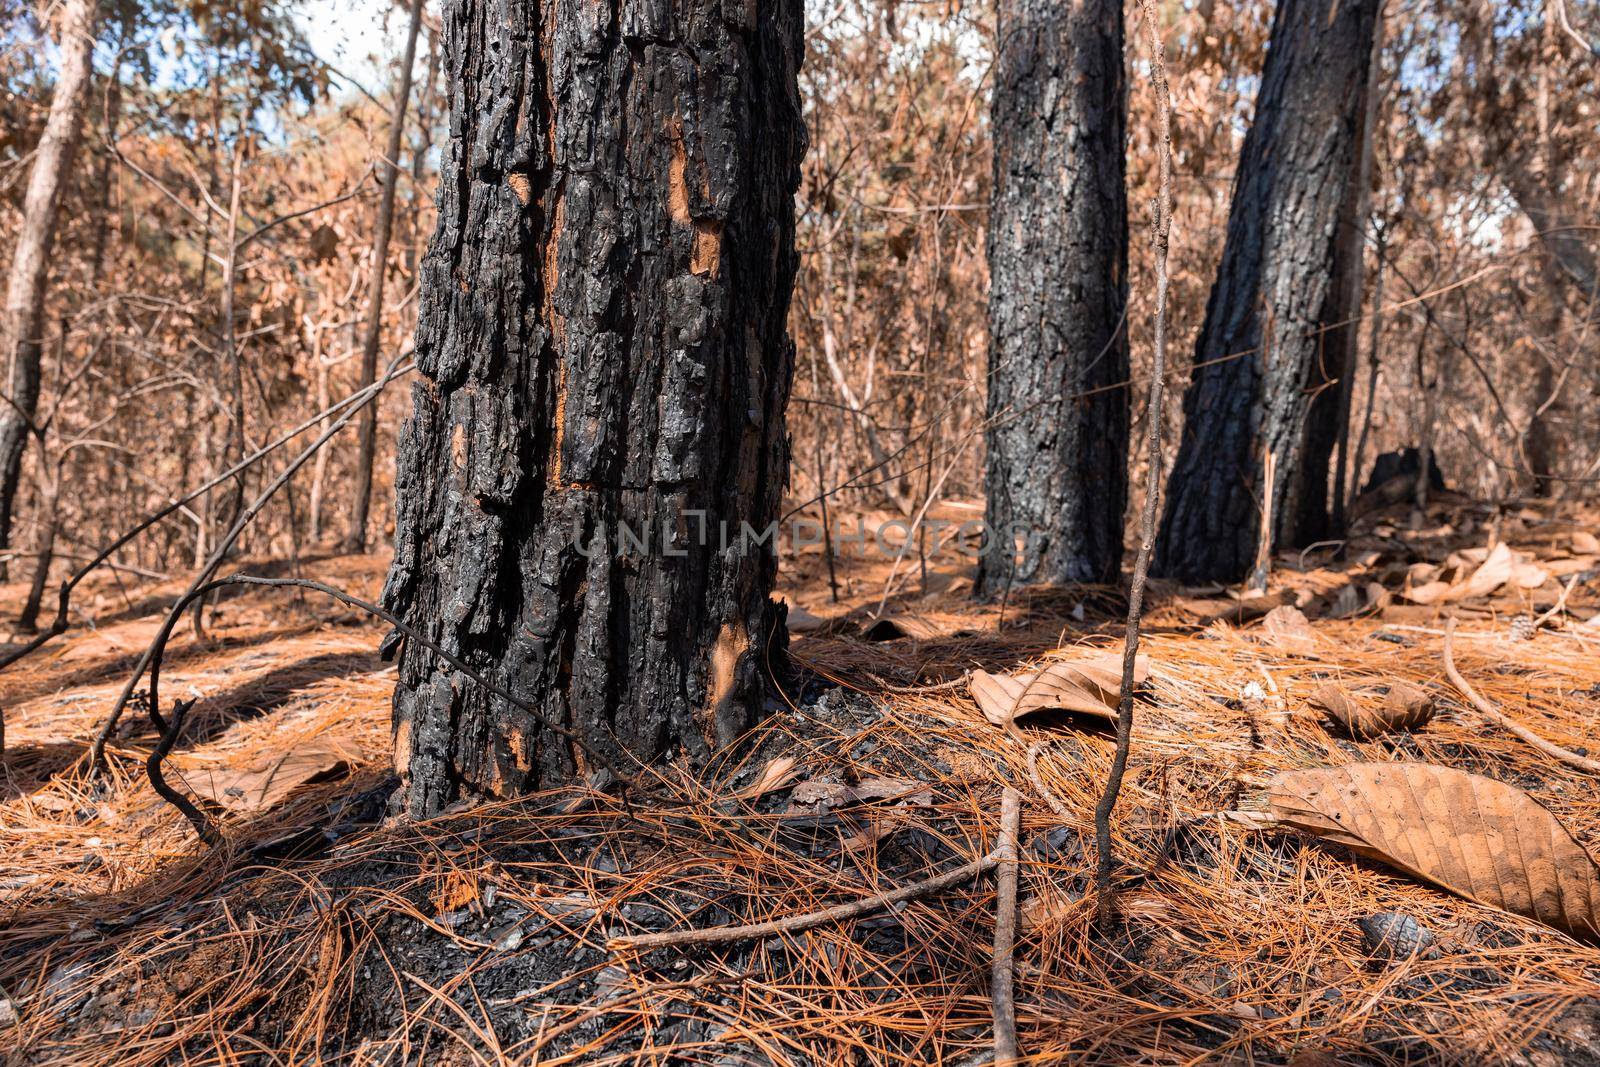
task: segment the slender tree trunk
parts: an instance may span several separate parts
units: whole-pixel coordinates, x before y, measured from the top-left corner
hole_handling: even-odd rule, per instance
[[[430,28],[428,35],[428,55],[424,80],[418,95],[418,141],[412,152],[411,169],[411,214],[406,231],[405,244],[405,268],[407,276],[414,279],[423,236],[419,222],[422,217],[427,159],[432,146],[433,116],[439,60],[439,34]]]
[[[230,167],[230,186],[228,214],[226,222],[226,251],[222,262],[219,324],[219,341],[229,389],[228,426],[221,457],[221,468],[226,469],[236,465],[245,453],[245,418],[246,412],[242,358],[238,348],[236,315],[239,224],[241,218],[242,176],[245,131],[241,124]],[[233,477],[226,490],[221,490],[217,538],[221,539],[233,525],[244,507],[246,490],[246,472],[241,470]],[[195,606],[197,620],[205,602],[203,598]]]
[[[1338,283],[1338,222],[1352,182],[1379,0],[1282,0],[1276,12],[1254,120],[1245,141],[1235,183],[1223,256],[1196,350],[1196,368],[1185,396],[1185,430],[1171,478],[1157,557],[1157,573],[1192,581],[1237,581],[1246,575],[1256,554],[1260,513],[1269,508],[1276,539],[1290,542],[1295,537],[1303,479],[1327,477],[1326,455],[1316,470],[1308,470],[1303,456],[1309,404],[1323,342],[1320,331]],[[1267,454],[1274,458],[1276,472],[1270,501],[1257,501]]]
[[[35,567],[28,595],[17,622],[18,629],[25,633],[35,632],[53,559],[58,527],[59,488],[61,472],[58,468],[53,479],[44,489],[44,495],[39,507],[40,523],[37,539]]]
[[[1347,481],[1341,485],[1341,500],[1353,501],[1357,495],[1364,469],[1366,447],[1370,435],[1382,360],[1381,341],[1384,319],[1384,288],[1387,246],[1387,225],[1378,232],[1376,250],[1377,269],[1374,283],[1373,310],[1368,333],[1368,367],[1366,400]],[[1346,511],[1341,507],[1340,515],[1346,515]]]
[[[1574,279],[1589,278],[1587,318],[1600,322],[1594,303],[1600,296],[1593,288],[1598,284],[1592,256],[1588,256],[1587,275],[1581,263],[1589,249],[1580,239],[1576,255],[1580,264],[1576,274],[1561,265],[1560,256],[1573,263],[1574,251],[1561,243],[1571,235],[1540,227],[1540,233],[1546,252],[1541,268],[1548,303],[1544,326],[1546,351],[1534,353],[1537,365],[1529,417],[1522,444],[1523,455],[1532,474],[1532,496],[1547,499],[1554,493],[1557,451],[1551,425],[1561,406],[1549,353],[1561,350],[1565,300],[1561,276],[1564,270]],[[1559,188],[1563,185],[1550,131],[1550,73],[1548,62],[1540,65],[1536,93],[1539,142],[1539,174],[1545,177],[1544,185]],[[1544,21],[1546,56],[1552,46],[1556,23],[1548,16]],[[1533,179],[1525,174],[1514,179],[1521,185],[1533,185]],[[1581,237],[1586,227],[1573,227],[1571,233]],[[1538,227],[1539,222],[1530,211],[1529,217]],[[1536,195],[1528,193],[1530,203]]]
[[[1129,429],[1128,350],[1124,313],[1127,297],[1127,215],[1124,177],[1126,101],[1123,68],[1123,22],[1121,0],[1095,0],[1065,5],[1049,0],[1001,0],[992,109],[994,195],[988,239],[991,282],[986,491],[988,523],[998,538],[980,561],[975,591],[981,596],[999,596],[1014,583],[1115,582],[1122,557]],[[1013,531],[1024,536],[1020,557],[1014,550]]]
[[[382,312],[387,263],[406,114],[411,88],[416,46],[424,0],[412,0],[406,43],[401,62],[389,138],[383,168],[383,181],[374,236],[372,271],[357,383],[359,390],[375,381],[378,349],[383,325]],[[358,424],[358,449],[354,473],[355,483],[349,522],[342,546],[344,553],[357,553],[365,550],[376,439],[377,413],[379,402],[375,401],[360,412]]]
[[[413,412],[399,442],[395,555],[384,600],[411,625],[623,767],[676,751],[693,766],[745,730],[764,705],[766,665],[781,657],[782,623],[770,597],[776,556],[741,535],[742,522],[760,533],[775,519],[789,466],[783,416],[794,361],[785,321],[795,268],[793,200],[804,143],[796,74],[803,50],[800,0],[575,6],[559,0],[504,6],[493,0],[450,0],[445,9],[451,113],[435,236],[424,261]],[[596,769],[590,756],[410,641],[403,645],[394,709],[400,809],[421,817],[464,795],[522,793]]]
[[[100,152],[96,183],[101,199],[101,222],[94,229],[89,275],[89,286],[92,291],[98,287],[104,265],[107,246],[111,235],[116,228],[113,224],[117,209],[115,172],[113,168],[114,158],[112,152],[108,149]],[[118,42],[117,57],[107,84],[104,122],[106,139],[113,147],[117,140],[120,121],[122,97],[121,80],[122,56],[127,32],[125,27]]]
[[[5,396],[0,402],[0,549],[9,543],[22,460],[38,407],[41,373],[43,314],[59,200],[79,137],[92,71],[92,54],[97,22],[96,0],[65,0],[60,27],[60,68],[48,117],[37,147],[25,197],[21,224],[12,254],[3,321],[0,325],[0,357],[6,361]],[[0,579],[5,576],[5,562],[0,556]]]
[[[1531,493],[1535,498],[1546,499],[1553,495],[1556,481],[1552,477],[1556,463],[1549,423],[1545,413],[1536,413],[1531,418],[1525,434],[1524,447],[1528,470],[1532,473]],[[1535,376],[1534,394],[1536,398],[1548,397],[1554,385],[1554,375],[1549,365],[1541,361]]]

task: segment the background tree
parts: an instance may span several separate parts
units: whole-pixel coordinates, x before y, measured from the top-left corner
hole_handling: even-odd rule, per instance
[[[1049,0],[1000,0],[991,120],[994,184],[988,247],[990,274],[986,513],[990,529],[1026,531],[1020,560],[1005,546],[982,557],[975,585],[980,595],[997,595],[1016,582],[1114,581],[1122,558],[1128,455],[1127,242],[1122,6],[1113,0],[1065,5]]]
[[[1378,0],[1281,0],[1275,18],[1256,107],[1235,178],[1226,242],[1195,353],[1195,370],[1185,395],[1183,437],[1170,481],[1156,563],[1158,573],[1190,580],[1239,580],[1256,557],[1264,510],[1273,540],[1292,541],[1299,521],[1296,509],[1304,479],[1328,479],[1325,454],[1318,469],[1308,467],[1304,448],[1311,389],[1319,379],[1326,306],[1336,290],[1338,221],[1354,176]]]
[[[666,6],[493,5],[485,0],[457,0],[446,9],[451,131],[441,183],[440,226],[426,259],[416,356],[423,376],[400,447],[395,556],[384,599],[409,624],[602,750],[648,760],[673,749],[694,760],[733,740],[762,708],[765,670],[782,625],[769,598],[776,562],[768,550],[738,543],[741,521],[760,531],[776,515],[788,467],[783,415],[793,360],[784,320],[794,273],[793,198],[804,140],[796,82],[802,44],[799,0],[732,6],[709,0]],[[464,794],[517,794],[594,767],[528,714],[462,679],[425,648],[406,645],[395,695],[396,756],[405,811],[425,816]],[[650,547],[629,550],[625,527]]]
[[[22,460],[38,409],[45,320],[45,299],[62,186],[72,167],[88,93],[98,13],[96,0],[65,0],[57,32],[61,61],[46,125],[36,147],[23,208],[22,220],[12,252],[0,338],[0,351],[6,363],[5,396],[0,404],[0,547],[8,546]],[[5,575],[5,560],[0,557],[0,578]]]
[[[400,170],[400,153],[405,131],[417,39],[423,12],[423,0],[411,0],[406,40],[398,70],[389,137],[385,156],[380,165],[383,179],[373,240],[372,271],[369,283],[368,307],[362,338],[357,386],[371,385],[376,376],[379,344],[383,333],[383,304],[396,192]],[[377,410],[369,406],[360,415],[351,512],[342,548],[347,554],[365,550],[377,429]]]

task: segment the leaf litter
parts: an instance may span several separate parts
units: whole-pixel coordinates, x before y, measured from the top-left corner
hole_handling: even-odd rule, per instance
[[[175,648],[173,691],[201,690],[200,729],[173,761],[189,779],[195,767],[258,771],[297,746],[350,745],[347,775],[304,782],[252,812],[225,812],[230,854],[199,851],[181,820],[151,794],[138,769],[155,738],[141,723],[113,745],[111,777],[95,786],[70,761],[122,679],[102,667],[127,655],[85,631],[7,682],[13,736],[0,834],[14,876],[0,888],[0,985],[17,1019],[7,1034],[34,1064],[235,1063],[266,1048],[282,1059],[378,1062],[402,1056],[494,1063],[846,1063],[921,1064],[983,1057],[991,1042],[983,985],[994,913],[992,881],[980,878],[853,922],[683,959],[613,954],[604,945],[615,935],[779,918],[883,893],[968,862],[994,846],[1002,784],[1018,782],[1025,799],[1022,854],[1023,930],[1015,948],[1019,1041],[1038,1062],[1430,1062],[1555,1063],[1587,1055],[1599,1030],[1600,950],[1584,942],[1582,864],[1600,839],[1595,779],[1483,721],[1442,682],[1442,607],[1402,602],[1412,564],[1388,535],[1349,546],[1348,563],[1280,560],[1268,598],[1154,587],[1129,778],[1113,829],[1127,890],[1117,932],[1093,932],[1089,832],[1112,746],[1102,733],[1057,730],[1048,710],[1022,712],[1028,685],[1064,665],[1120,660],[1115,591],[1017,590],[1003,608],[951,595],[891,599],[892,612],[939,620],[925,635],[869,644],[857,635],[877,604],[879,574],[855,572],[856,597],[832,602],[817,559],[797,598],[837,622],[792,639],[798,680],[752,737],[716,760],[683,806],[658,809],[593,792],[465,805],[421,826],[383,825],[390,682],[375,661],[319,666],[330,653],[363,654],[380,635],[362,622],[239,598],[211,648]],[[1484,697],[1565,747],[1593,745],[1600,677],[1587,620],[1600,612],[1595,578],[1581,575],[1564,612],[1526,641],[1512,642],[1504,620],[1553,605],[1557,582],[1525,590],[1514,581],[1458,602],[1457,666]],[[1473,797],[1505,796],[1477,828],[1452,802],[1414,822],[1392,799],[1380,826],[1328,818],[1349,796],[1287,785],[1374,764],[1473,777]],[[1434,696],[1432,720],[1343,730],[1311,698],[1330,684],[1371,710],[1402,686]],[[1526,864],[1462,872],[1429,858],[1424,823],[1445,842],[1520,843]],[[1586,545],[1567,525],[1511,519],[1498,534],[1537,565]],[[1267,832],[1222,817],[1276,782],[1287,819]],[[1078,674],[1069,694],[1092,720],[1108,717],[1116,686]],[[1298,608],[1315,640],[1277,645],[1262,618],[1280,605]],[[1023,687],[996,721],[969,684],[979,673]],[[382,560],[313,564],[320,577],[376,587]],[[1437,560],[1474,548],[1472,523],[1456,516],[1447,545],[1418,541],[1416,555]],[[1452,584],[1488,563],[1489,552],[1439,569]],[[1303,713],[1263,720],[1245,694]],[[802,816],[809,793],[845,803]]]

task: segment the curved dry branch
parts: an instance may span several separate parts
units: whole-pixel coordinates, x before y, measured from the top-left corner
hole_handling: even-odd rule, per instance
[[[1474,689],[1457,668],[1452,653],[1452,643],[1457,619],[1452,615],[1446,622],[1442,656],[1447,675],[1455,686],[1474,706],[1478,711],[1495,723],[1539,750],[1567,765],[1590,774],[1600,774],[1600,762],[1574,752],[1547,740],[1503,713]]]

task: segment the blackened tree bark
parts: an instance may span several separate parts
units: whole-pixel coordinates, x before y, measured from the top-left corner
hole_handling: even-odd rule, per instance
[[[48,117],[35,153],[23,207],[22,219],[12,255],[3,318],[0,322],[0,360],[4,360],[4,397],[0,397],[0,547],[8,545],[22,460],[37,411],[40,387],[44,304],[60,196],[77,144],[92,71],[92,55],[97,22],[96,0],[67,0],[62,10],[59,38],[61,61]],[[5,575],[5,563],[0,559],[0,578]]]
[[[1157,573],[1192,581],[1243,579],[1255,556],[1263,506],[1271,506],[1275,541],[1294,540],[1305,479],[1327,480],[1326,456],[1311,470],[1304,453],[1310,396],[1325,373],[1319,369],[1323,325],[1338,283],[1338,219],[1353,177],[1378,0],[1281,0],[1275,16],[1256,109],[1236,174],[1226,242],[1195,353],[1195,370],[1185,396],[1185,430],[1170,481],[1156,563]],[[1258,501],[1268,452],[1276,464],[1270,501]]]
[[[1344,536],[1346,522],[1342,482],[1346,473],[1344,456],[1358,355],[1365,261],[1365,238],[1371,203],[1370,193],[1376,90],[1371,84],[1371,71],[1376,70],[1382,38],[1381,18],[1374,18],[1369,75],[1361,82],[1355,150],[1351,160],[1353,172],[1335,223],[1332,256],[1333,283],[1326,293],[1317,335],[1320,343],[1308,387],[1311,395],[1300,465],[1299,493],[1294,501],[1294,543],[1302,546]],[[1334,467],[1333,502],[1330,510],[1330,467]],[[1331,463],[1337,451],[1338,464]]]
[[[389,608],[499,684],[585,737],[618,766],[675,752],[696,763],[751,724],[764,703],[764,669],[782,626],[770,596],[776,557],[739,536],[743,522],[759,533],[776,517],[789,462],[783,417],[794,361],[785,321],[795,267],[793,200],[804,143],[796,77],[802,53],[801,0],[643,0],[616,6],[564,0],[451,0],[444,11],[451,117],[439,198],[439,225],[424,265],[413,411],[399,446],[395,558],[384,595]],[[394,712],[401,809],[421,817],[461,796],[519,794],[594,769],[587,759],[527,714],[475,686],[421,647],[403,646]]]
[[[981,560],[975,589],[980,596],[997,596],[1014,583],[1116,580],[1121,560],[1129,420],[1127,336],[1123,320],[1127,294],[1127,216],[1124,178],[1126,101],[1123,68],[1123,23],[1121,2],[1094,0],[1065,5],[1049,0],[1001,0],[992,109],[994,193],[987,246],[991,278],[986,491],[988,523],[1001,539]],[[1021,553],[1012,553],[1011,530],[1026,535]]]

